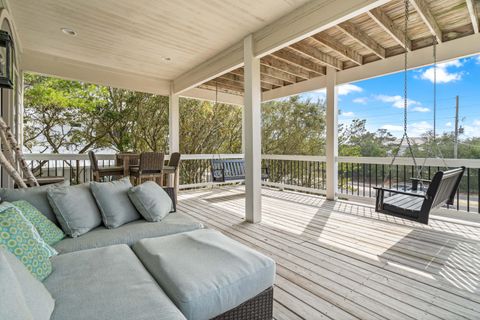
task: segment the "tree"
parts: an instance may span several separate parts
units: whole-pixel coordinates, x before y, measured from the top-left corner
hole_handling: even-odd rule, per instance
[[[294,96],[287,99],[267,102],[262,105],[262,152],[265,154],[285,154],[308,155],[323,155],[325,146],[325,106],[323,101],[302,100],[299,96]]]

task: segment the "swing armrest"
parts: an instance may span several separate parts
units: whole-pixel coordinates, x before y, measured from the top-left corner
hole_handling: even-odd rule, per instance
[[[431,183],[431,180],[425,179],[423,179],[411,177],[410,180],[414,181],[427,183]]]
[[[388,192],[391,193],[401,194],[411,196],[427,199],[427,196],[423,194],[409,192],[400,190],[392,189],[388,189],[380,187],[372,187],[376,190],[381,192],[382,193]]]

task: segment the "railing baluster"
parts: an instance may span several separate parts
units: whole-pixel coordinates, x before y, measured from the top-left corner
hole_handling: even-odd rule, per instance
[[[467,168],[467,212],[471,211],[470,210],[470,168]]]

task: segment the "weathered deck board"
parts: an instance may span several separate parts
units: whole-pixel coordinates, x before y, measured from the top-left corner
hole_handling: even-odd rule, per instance
[[[277,274],[274,309],[274,319],[480,319],[480,228],[473,224],[465,224],[433,219],[428,226],[376,213],[371,206],[344,201],[328,202],[321,197],[293,192],[283,192],[271,189],[263,189],[263,218],[261,223],[253,225],[244,222],[244,199],[242,187],[183,191],[179,197],[178,211],[188,214],[209,226],[273,258],[277,263]]]

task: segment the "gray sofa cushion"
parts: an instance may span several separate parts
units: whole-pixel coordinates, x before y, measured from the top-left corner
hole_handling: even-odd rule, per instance
[[[20,286],[28,308],[33,316],[33,319],[37,320],[44,319],[49,319],[55,304],[54,300],[49,292],[48,292],[43,283],[36,279],[15,256],[6,250],[0,248],[0,250],[4,255],[15,275]]]
[[[0,249],[0,319],[19,320],[33,320],[32,314],[28,308],[20,286],[14,273],[2,252]]]
[[[145,239],[138,241],[132,248],[145,266],[172,300],[187,318],[191,320],[198,319],[202,320],[212,318],[225,312],[256,296],[273,285],[275,274],[275,261],[248,247],[223,235],[217,231],[209,229],[203,229],[159,238]]]
[[[56,305],[51,320],[79,320],[92,319],[139,320],[186,319],[169,299],[128,246],[124,245],[116,245],[103,248],[81,251],[62,255],[52,258],[54,272],[43,282],[56,300]]]
[[[14,201],[25,200],[32,205],[43,214],[50,220],[58,225],[59,225],[57,219],[53,210],[51,207],[47,198],[47,190],[53,187],[60,187],[69,185],[68,181],[59,184],[53,185],[49,185],[37,187],[32,187],[20,189],[0,189],[0,199],[3,201],[13,202]]]
[[[59,253],[63,253],[94,248],[102,247],[114,244],[123,244],[132,245],[137,241],[144,238],[156,237],[203,228],[202,224],[183,214],[175,212],[168,215],[165,219],[160,222],[148,222],[144,220],[139,220],[126,224],[115,229],[108,229],[102,226],[95,229],[75,239],[70,238],[66,238],[57,243],[54,247]]]
[[[132,186],[128,177],[116,181],[108,182],[92,182],[90,187],[93,194],[102,214],[102,218],[105,226],[108,228],[116,228],[126,223],[140,219],[140,215],[128,197],[128,192]]]
[[[77,237],[95,228],[101,224],[101,215],[92,194],[91,195],[89,184],[80,184],[80,185],[58,188],[49,189],[47,192],[48,199],[63,230],[66,234],[72,237]]]
[[[148,221],[153,222],[160,221],[166,217],[173,209],[173,203],[169,195],[156,183],[152,181],[147,181],[142,184],[132,188],[127,192],[132,202],[143,217]]]

